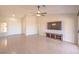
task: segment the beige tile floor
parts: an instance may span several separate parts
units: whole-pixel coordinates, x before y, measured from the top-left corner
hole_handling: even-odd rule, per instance
[[[56,40],[44,37],[35,35],[33,36],[18,35],[13,36],[0,38],[0,54],[11,54],[9,53],[14,54],[65,54],[63,53],[70,54],[74,54],[72,53],[76,54],[79,53],[79,47],[76,45],[66,42],[60,41],[61,40]]]

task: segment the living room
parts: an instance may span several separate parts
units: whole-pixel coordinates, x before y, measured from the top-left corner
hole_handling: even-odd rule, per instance
[[[0,14],[1,12],[0,17],[0,41],[1,39],[0,48],[1,48],[0,53],[79,53],[79,46],[78,48],[79,42],[79,38],[77,37],[79,37],[78,33],[79,27],[79,6],[77,5],[66,5],[68,6],[62,5],[57,6],[55,5],[23,5],[25,6],[21,5],[14,5],[16,6],[10,5],[4,5],[0,6]],[[52,46],[56,48],[56,49],[60,46],[61,48],[63,46],[68,50],[64,51],[64,49],[60,48],[61,50],[54,50],[54,48],[52,48]],[[69,51],[72,49],[70,49],[72,46],[73,50],[74,51]],[[50,48],[48,48],[49,46],[47,45],[51,44],[50,47]],[[22,49],[20,50],[19,51],[19,46]],[[42,45],[40,47],[40,44],[44,44]],[[54,45],[57,44],[57,47]],[[34,46],[31,45],[35,44],[34,45]],[[16,45],[15,47],[13,46]],[[44,42],[43,40],[44,38]],[[27,40],[27,44],[26,42]],[[62,43],[62,46],[61,45]],[[32,49],[34,50],[31,50]]]

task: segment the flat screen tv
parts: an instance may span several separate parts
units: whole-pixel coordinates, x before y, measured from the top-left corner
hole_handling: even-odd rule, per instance
[[[52,30],[61,30],[61,21],[57,21],[55,22],[48,22],[47,25],[47,29]]]

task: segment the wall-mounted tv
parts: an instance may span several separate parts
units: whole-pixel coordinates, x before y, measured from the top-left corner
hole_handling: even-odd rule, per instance
[[[55,22],[48,22],[47,25],[47,29],[52,30],[61,30],[61,21],[57,21]]]

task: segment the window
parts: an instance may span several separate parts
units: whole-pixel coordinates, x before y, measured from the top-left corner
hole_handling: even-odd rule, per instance
[[[7,32],[7,23],[0,23],[0,32]]]

